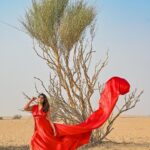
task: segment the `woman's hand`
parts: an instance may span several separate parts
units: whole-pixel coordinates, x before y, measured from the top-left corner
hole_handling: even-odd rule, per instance
[[[29,102],[25,105],[23,109],[27,111],[32,111],[32,107],[34,106],[30,106],[31,103],[36,100],[36,97],[32,97]]]
[[[54,132],[54,136],[58,135],[57,134],[55,129]]]
[[[54,137],[55,136],[57,135],[56,130],[56,129],[53,122],[49,119],[49,121],[53,130]]]
[[[36,97],[32,97],[31,100],[31,101],[35,101],[37,98]]]

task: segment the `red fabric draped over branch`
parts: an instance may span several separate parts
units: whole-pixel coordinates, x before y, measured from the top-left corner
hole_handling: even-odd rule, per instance
[[[64,142],[64,150],[73,150],[80,146],[89,142],[90,136],[92,132],[92,130],[98,128],[102,126],[109,117],[114,108],[115,105],[118,99],[119,95],[123,95],[129,92],[130,86],[130,85],[127,80],[124,79],[119,77],[113,77],[107,81],[103,90],[100,97],[99,102],[99,108],[90,115],[85,121],[75,125],[69,125],[54,123],[56,127],[57,132],[59,137],[62,137],[62,141]]]

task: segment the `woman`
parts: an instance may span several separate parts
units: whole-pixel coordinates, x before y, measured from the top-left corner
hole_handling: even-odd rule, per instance
[[[41,131],[42,129],[41,127],[45,128],[44,129],[43,131],[47,130],[48,131],[52,131],[48,133],[50,134],[45,134],[48,136],[56,136],[56,130],[54,125],[50,118],[50,107],[49,103],[45,94],[41,93],[38,97],[37,100],[38,104],[37,104],[30,106],[31,103],[37,99],[34,96],[24,107],[24,110],[29,111],[31,111],[33,115],[35,123],[35,127],[34,134],[32,137],[30,145],[30,149],[33,150],[34,143],[38,138],[39,140],[39,135],[41,135]],[[40,130],[37,129],[40,128]],[[41,119],[38,118],[40,117]],[[44,132],[47,133],[49,132]]]
[[[107,81],[103,90],[101,93],[101,96],[99,100],[99,105],[98,109],[91,114],[86,120],[78,124],[73,125],[54,123],[50,120],[50,111],[48,102],[46,97],[43,93],[38,96],[38,105],[29,106],[31,102],[35,100],[35,98],[32,98],[28,104],[24,107],[24,109],[32,112],[35,122],[35,131],[32,137],[31,142],[31,150],[77,150],[77,148],[89,142],[92,131],[94,129],[101,127],[106,121],[109,117],[114,108],[117,101],[120,95],[125,95],[128,91],[129,93],[130,85],[127,80],[124,79],[119,77],[112,77]]]

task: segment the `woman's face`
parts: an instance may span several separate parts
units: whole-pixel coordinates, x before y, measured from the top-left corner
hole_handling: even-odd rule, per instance
[[[38,102],[41,103],[45,100],[44,99],[43,95],[39,95],[38,98]]]

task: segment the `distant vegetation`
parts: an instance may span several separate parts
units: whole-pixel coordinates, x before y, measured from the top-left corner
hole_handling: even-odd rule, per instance
[[[23,116],[16,114],[18,115],[15,115],[11,118],[14,119],[21,119],[22,117]]]

